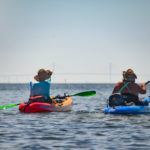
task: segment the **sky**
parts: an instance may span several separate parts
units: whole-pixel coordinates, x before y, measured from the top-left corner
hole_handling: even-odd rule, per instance
[[[150,63],[150,0],[0,0],[0,82],[28,82],[32,81],[34,76],[40,68],[49,69],[53,71],[52,82],[55,83],[115,83],[122,80],[122,71],[132,68],[138,77],[137,82],[145,82],[150,79],[150,71],[149,67]]]

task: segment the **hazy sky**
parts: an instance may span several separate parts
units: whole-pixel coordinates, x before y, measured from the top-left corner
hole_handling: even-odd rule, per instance
[[[23,82],[29,82],[40,68],[50,69],[54,70],[53,82],[104,82],[116,82],[122,79],[122,71],[132,67],[138,76],[138,82],[144,82],[150,79],[150,0],[0,0],[0,74],[1,82],[7,80],[4,78],[8,76],[10,81],[15,74],[14,81],[18,81],[17,78]],[[110,67],[112,75],[110,79],[109,75]]]

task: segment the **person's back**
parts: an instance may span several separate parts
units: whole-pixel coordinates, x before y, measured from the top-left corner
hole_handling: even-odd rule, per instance
[[[46,97],[50,97],[50,83],[46,81],[41,81],[43,82],[35,83],[33,84],[32,91],[32,96],[39,96],[40,95]]]
[[[121,88],[125,85],[127,84],[127,86],[122,89],[123,90],[119,92],[122,94],[128,93],[138,96],[140,94],[146,94],[146,90],[145,85],[143,82],[141,86],[140,86],[137,84],[133,82],[120,81],[122,82],[118,82],[114,88],[112,93],[115,94],[113,93],[118,93]]]

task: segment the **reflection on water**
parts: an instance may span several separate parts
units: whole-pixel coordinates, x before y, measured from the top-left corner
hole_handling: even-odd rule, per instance
[[[136,150],[139,149],[143,150],[146,149],[150,149],[150,131],[149,133],[150,125],[150,119],[149,115],[105,115],[100,111],[106,107],[106,101],[112,90],[113,85],[103,84],[54,84],[51,88],[51,95],[63,94],[65,93],[70,94],[74,94],[85,91],[90,90],[96,90],[97,94],[92,97],[72,97],[73,103],[72,112],[58,112],[39,114],[23,114],[18,111],[18,106],[10,109],[4,110],[0,110],[0,142],[1,144],[0,149],[5,149],[18,150],[22,149],[26,150],[47,149],[67,149],[65,150],[74,149],[111,149],[109,150],[128,149]],[[27,101],[29,94],[29,86],[25,84],[18,84],[4,85],[0,84],[0,90],[1,94],[0,95],[1,100],[0,103],[2,105],[13,104],[22,102]]]

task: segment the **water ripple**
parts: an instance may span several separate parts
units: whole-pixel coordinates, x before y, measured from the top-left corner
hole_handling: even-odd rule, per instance
[[[0,110],[0,141],[1,145],[0,149],[22,150],[35,150],[39,149],[44,150],[54,149],[59,150],[81,149],[85,150],[106,150],[104,149],[111,150],[150,150],[150,131],[149,133],[150,126],[150,122],[149,115],[104,115],[101,111],[106,107],[106,103],[107,97],[111,92],[113,85],[99,84],[88,84],[84,85],[80,84],[61,85],[57,84],[52,86],[51,93],[54,95],[66,93],[72,94],[73,93],[77,93],[82,91],[93,90],[97,90],[97,95],[93,97],[72,97],[74,103],[71,112],[60,113],[56,112],[52,113],[36,114],[24,114],[19,112],[17,106],[11,109],[5,110]],[[29,93],[27,85],[13,85],[0,85],[1,97],[1,104],[4,105],[4,104],[19,103],[28,100]],[[7,93],[7,97],[5,96]]]

